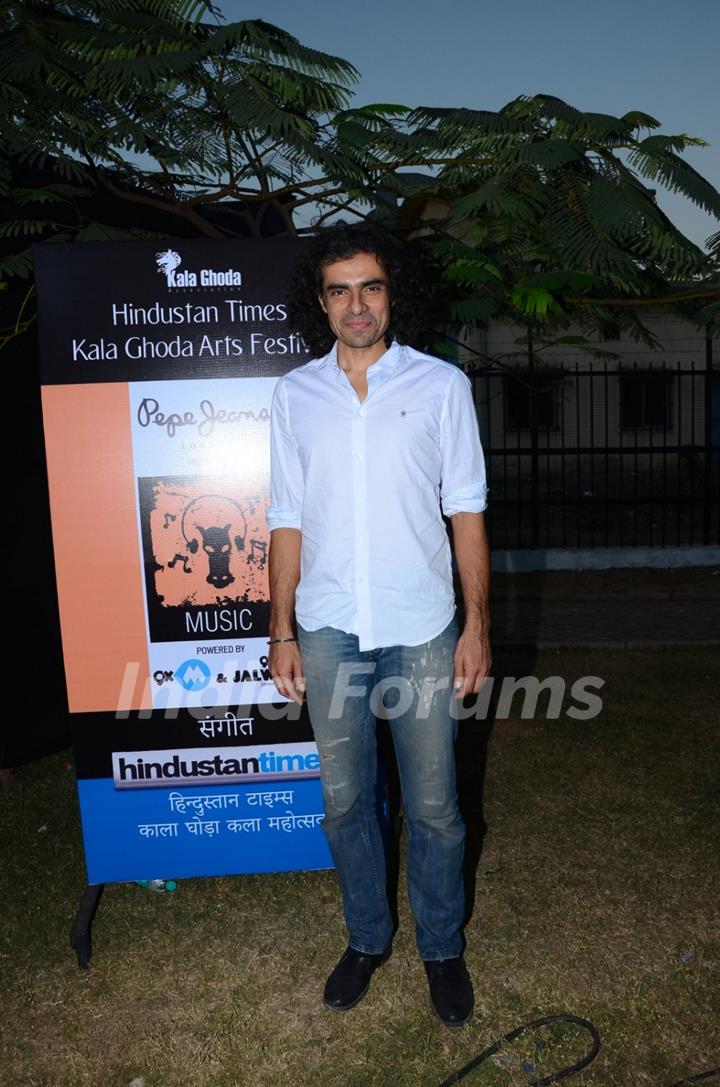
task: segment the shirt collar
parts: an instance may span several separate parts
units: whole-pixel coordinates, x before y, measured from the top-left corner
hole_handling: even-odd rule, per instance
[[[394,339],[390,346],[380,358],[367,369],[368,381],[375,381],[380,377],[386,378],[394,371],[399,363],[402,352],[402,346]],[[337,340],[323,361],[323,365],[338,369],[337,354]]]

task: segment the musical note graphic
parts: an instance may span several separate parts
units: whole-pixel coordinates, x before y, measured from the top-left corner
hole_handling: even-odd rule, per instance
[[[266,542],[251,538],[250,542],[251,548],[247,558],[247,563],[257,563],[260,569],[264,568],[267,558],[267,546]],[[256,555],[256,551],[260,556],[259,561]]]

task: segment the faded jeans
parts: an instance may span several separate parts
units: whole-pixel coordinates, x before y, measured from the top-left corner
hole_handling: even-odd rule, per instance
[[[298,629],[307,693],[308,707],[320,757],[325,816],[322,825],[333,857],[342,891],[350,946],[369,955],[383,952],[393,936],[393,922],[387,896],[385,851],[376,805],[377,762],[376,717],[388,719],[395,749],[409,835],[408,858],[408,892],[415,920],[417,949],[424,960],[452,958],[462,953],[464,827],[457,804],[454,747],[457,724],[451,712],[453,661],[458,629],[454,620],[438,637],[416,647],[395,646],[360,652],[357,638],[329,626],[313,632]]]

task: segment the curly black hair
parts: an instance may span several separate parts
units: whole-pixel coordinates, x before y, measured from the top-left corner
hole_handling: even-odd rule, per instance
[[[391,309],[390,322],[386,335],[387,346],[395,339],[400,343],[412,345],[420,341],[428,318],[428,292],[424,277],[411,247],[372,223],[367,222],[351,223],[340,221],[301,241],[297,260],[291,276],[288,294],[288,319],[292,330],[300,334],[314,357],[322,357],[332,348],[335,339],[318,299],[322,291],[324,267],[337,261],[349,259],[359,253],[372,253],[387,274]]]

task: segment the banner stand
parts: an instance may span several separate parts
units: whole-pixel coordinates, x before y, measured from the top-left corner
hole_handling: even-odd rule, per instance
[[[278,377],[309,360],[308,348],[288,327],[285,297],[298,239],[188,240],[159,252],[157,241],[35,246],[43,417],[63,653],[87,878],[69,936],[81,970],[91,962],[91,925],[105,884],[136,882],[166,874],[179,879],[332,868],[332,860],[322,829],[323,811],[318,756],[307,711],[279,695],[268,670],[269,602],[270,409]]]
[[[91,937],[92,923],[100,901],[105,885],[104,883],[88,885],[82,893],[81,900],[70,931],[70,946],[76,952],[78,968],[88,970],[92,954]]]

